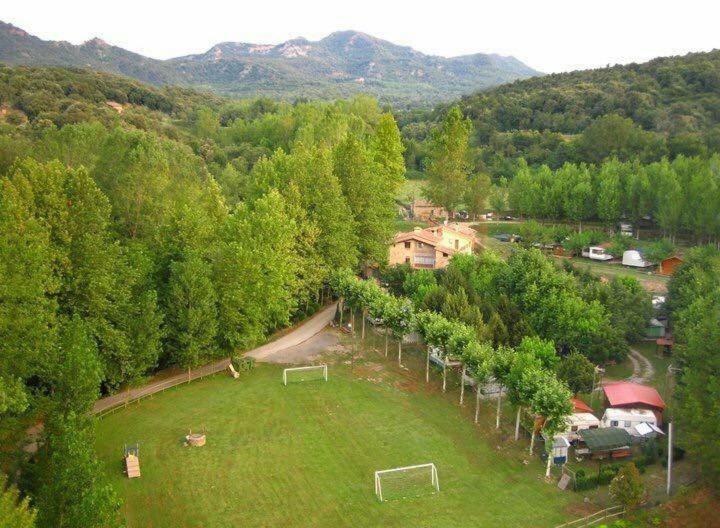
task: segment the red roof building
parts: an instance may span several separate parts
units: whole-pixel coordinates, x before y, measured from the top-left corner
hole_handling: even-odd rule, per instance
[[[572,398],[571,401],[574,407],[574,413],[588,413],[593,414],[593,409],[583,401],[577,398]]]
[[[662,415],[666,405],[655,388],[630,382],[618,382],[608,384],[603,387],[607,407],[622,408],[649,409],[654,412],[658,420],[658,424],[662,424]]]

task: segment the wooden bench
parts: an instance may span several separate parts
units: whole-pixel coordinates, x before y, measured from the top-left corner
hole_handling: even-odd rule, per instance
[[[129,478],[136,478],[141,476],[139,462],[139,458],[134,455],[130,454],[125,457],[126,469],[126,473]]]

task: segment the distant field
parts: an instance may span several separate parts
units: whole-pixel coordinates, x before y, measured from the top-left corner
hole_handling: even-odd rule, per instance
[[[393,361],[373,352],[351,365],[331,364],[329,382],[294,383],[285,388],[280,381],[282,367],[264,365],[236,380],[220,375],[165,392],[100,420],[97,426],[97,448],[105,470],[124,500],[123,512],[128,528],[193,527],[459,527],[475,526],[512,527],[521,526],[552,527],[593,507],[582,503],[583,495],[559,491],[555,485],[542,481],[543,463],[536,457],[528,458],[526,441],[510,442],[511,424],[499,435],[493,428],[493,402],[484,403],[480,425],[472,424],[472,404],[459,408],[455,387],[447,395],[437,391],[438,376],[428,388],[421,377],[423,359],[407,356],[407,369],[398,369]],[[437,464],[441,489],[440,494],[379,503],[372,488],[374,470],[431,461]],[[130,480],[123,476],[121,466],[122,445],[139,441],[142,478]],[[207,431],[208,444],[201,448],[183,448],[182,439],[189,429]]]
[[[656,273],[625,267],[618,263],[603,263],[580,257],[573,257],[570,260],[577,269],[588,269],[597,274],[610,278],[617,276],[628,276],[636,278],[646,289],[655,293],[663,293],[667,291],[667,285],[669,281],[669,277],[663,276]]]
[[[402,201],[411,202],[422,197],[422,192],[425,185],[425,180],[411,179],[406,179],[398,194],[397,198]]]

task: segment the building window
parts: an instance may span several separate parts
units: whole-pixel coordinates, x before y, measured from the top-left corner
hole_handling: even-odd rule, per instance
[[[578,431],[578,426],[572,426],[571,429],[572,432],[574,432]]]
[[[456,249],[460,248],[459,247],[459,240],[457,239],[454,240],[455,248]]]
[[[420,242],[418,242],[417,245],[418,248],[424,248],[424,243]]]
[[[444,257],[448,257],[448,254],[446,253],[442,253],[443,258]]]
[[[624,423],[624,427],[627,428],[629,428],[631,426],[631,422],[629,421],[625,421]]]
[[[406,249],[410,249],[411,247],[411,243],[410,241],[406,241],[404,244],[404,246]]]
[[[405,262],[406,264],[410,264],[410,257],[405,257]]]
[[[617,427],[619,424],[619,422],[615,420],[612,420],[610,423],[611,426],[613,427]]]

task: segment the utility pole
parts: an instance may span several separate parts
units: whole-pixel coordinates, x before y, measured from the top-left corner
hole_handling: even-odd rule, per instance
[[[590,397],[590,405],[592,408],[594,401],[595,396],[596,380],[596,376],[600,375],[599,376],[598,385],[602,383],[602,374],[604,373],[604,369],[598,366],[595,366],[593,376],[593,383],[591,392]]]
[[[668,422],[668,443],[667,466],[667,483],[666,490],[668,497],[671,493],[672,464],[673,426],[672,422]]]

